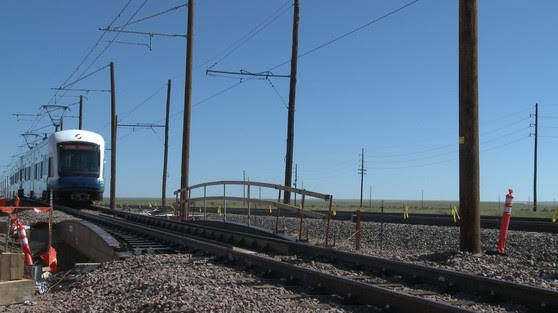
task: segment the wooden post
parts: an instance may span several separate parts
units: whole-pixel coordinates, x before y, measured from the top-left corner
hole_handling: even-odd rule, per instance
[[[227,185],[223,184],[223,193],[224,209],[224,221],[226,221],[227,204],[226,197],[226,186]]]
[[[326,236],[325,241],[325,245],[328,246],[329,235],[330,229],[330,222],[332,214],[332,195],[330,195],[329,198],[329,208],[327,220],[326,234],[324,235]]]
[[[203,203],[204,207],[204,220],[207,220],[207,213],[206,196],[206,186],[204,186],[204,199]]]
[[[49,251],[51,246],[52,246],[52,212],[54,208],[53,207],[53,194],[51,189],[50,194],[50,200],[49,202],[51,209],[49,212],[48,223],[48,244],[47,251]]]
[[[248,179],[247,200],[248,218],[248,223],[249,227],[251,225],[251,221],[250,200],[250,184]]]
[[[480,228],[479,151],[478,114],[478,25],[477,20],[478,0],[459,0],[459,7],[459,163],[460,183],[459,187],[460,195],[460,214],[462,218],[460,226],[460,249],[476,254],[481,253]]]
[[[300,212],[300,216],[299,235],[299,241],[303,240],[302,239],[303,227],[304,212],[305,198],[305,193],[303,189],[301,204]]]
[[[361,213],[360,209],[357,209],[356,212],[356,225],[355,230],[356,234],[355,235],[355,248],[357,251],[360,250],[361,232],[361,223],[360,225],[361,217]]]
[[[278,194],[278,198],[276,210],[277,210],[276,215],[276,219],[275,232],[277,235],[278,231],[279,218],[280,212],[280,207],[279,207],[281,200],[281,190],[279,190]]]

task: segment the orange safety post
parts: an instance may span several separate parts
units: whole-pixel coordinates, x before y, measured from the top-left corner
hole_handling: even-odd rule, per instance
[[[26,234],[24,226],[21,222],[18,221],[17,225],[18,231],[18,236],[20,243],[21,248],[23,253],[24,253],[25,263],[28,265],[32,265],[33,263],[31,252]]]
[[[19,207],[20,205],[20,198],[16,195],[14,199],[14,207]]]
[[[506,196],[504,210],[502,217],[500,228],[498,246],[498,250],[500,253],[504,253],[506,245],[506,241],[508,232],[509,224],[511,216],[513,195],[513,189],[509,188],[509,192]]]

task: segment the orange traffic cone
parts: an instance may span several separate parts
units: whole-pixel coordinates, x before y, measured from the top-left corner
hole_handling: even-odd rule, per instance
[[[503,254],[505,251],[507,237],[509,225],[511,217],[512,206],[513,194],[513,189],[509,188],[509,192],[506,196],[505,204],[500,227],[498,246],[498,251]]]
[[[32,265],[33,263],[31,252],[26,234],[24,226],[21,222],[18,221],[18,226],[17,224],[18,232],[18,236],[20,243],[21,249],[24,254],[25,262],[28,265]]]

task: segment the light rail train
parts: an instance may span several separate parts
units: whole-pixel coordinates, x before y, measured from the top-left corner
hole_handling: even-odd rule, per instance
[[[21,155],[2,179],[2,192],[5,196],[12,197],[18,196],[36,199],[48,199],[51,190],[53,193],[53,197],[58,200],[89,202],[102,199],[104,188],[104,155],[105,143],[102,136],[90,131],[73,129],[55,132],[44,139],[30,150]]]

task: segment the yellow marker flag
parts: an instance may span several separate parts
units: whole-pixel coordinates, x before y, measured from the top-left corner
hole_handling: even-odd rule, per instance
[[[217,210],[218,215],[221,216],[221,207],[219,206]]]
[[[407,203],[404,203],[404,210],[403,217],[404,219],[408,219],[409,217],[409,212],[408,214],[409,208]]]
[[[451,215],[452,213],[454,223],[457,223],[457,220],[460,220],[460,215],[459,217],[458,211],[455,205],[452,205],[451,210]]]
[[[554,214],[552,218],[552,222],[555,223],[558,219],[558,209],[555,209],[555,210]]]
[[[273,213],[272,212],[272,209],[271,205],[269,205],[268,210],[269,210],[269,214]]]
[[[332,215],[335,216],[336,216],[336,208],[335,204],[333,204]]]

